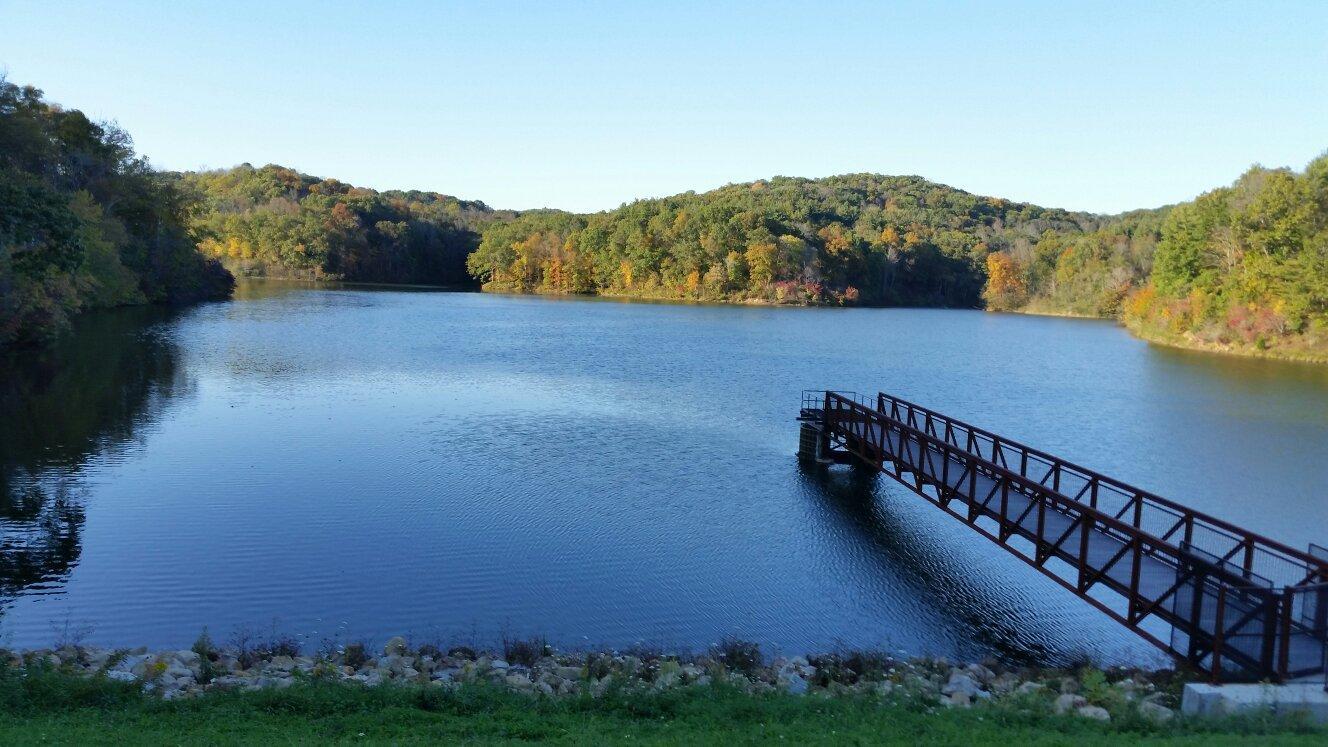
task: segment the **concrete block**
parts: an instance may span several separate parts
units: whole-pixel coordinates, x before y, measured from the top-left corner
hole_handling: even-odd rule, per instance
[[[1269,711],[1279,714],[1304,713],[1313,723],[1328,724],[1328,695],[1322,683],[1297,683],[1280,685],[1262,684],[1233,684],[1219,685],[1188,683],[1183,690],[1181,710],[1184,715],[1218,716]]]

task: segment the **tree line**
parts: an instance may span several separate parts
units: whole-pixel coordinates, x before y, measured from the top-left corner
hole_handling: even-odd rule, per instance
[[[1118,318],[1143,337],[1191,346],[1244,351],[1268,350],[1297,357],[1328,359],[1328,158],[1325,154],[1300,171],[1253,167],[1233,184],[1178,205],[1108,216],[1064,211],[971,194],[914,177],[855,174],[813,180],[782,177],[627,204],[615,210],[585,216],[547,209],[488,224],[467,266],[487,289],[514,292],[600,294],[717,301],[966,307]]]
[[[1291,355],[1328,360],[1328,154],[1311,161],[1303,171],[1253,167],[1228,187],[1213,190],[1171,211],[1162,227],[1149,283],[1127,301],[1123,314],[1125,323],[1143,336],[1198,345],[1272,350]]]
[[[912,176],[854,174],[814,180],[784,177],[727,186],[711,192],[637,201],[611,211],[587,215],[535,210],[485,228],[479,247],[468,259],[468,269],[490,289],[520,292],[587,293],[684,299],[787,303],[979,307],[989,254],[1026,243],[1046,232],[1080,232],[1098,227],[1100,217],[974,195]]]
[[[461,285],[472,283],[466,269],[466,258],[479,244],[479,228],[505,213],[497,213],[481,202],[461,200],[452,196],[420,191],[376,191],[270,164],[259,168],[244,164],[231,169],[177,174],[180,185],[201,208],[193,224],[203,252],[220,260],[235,274],[322,280]]]
[[[1208,192],[1191,201],[1167,208],[1118,215],[1097,230],[1073,235],[1050,231],[1035,241],[988,255],[985,297],[989,308],[1065,312],[1118,317],[1142,337],[1183,345],[1241,351],[1270,350],[1296,357],[1328,359],[1328,158],[1325,154],[1300,171],[1253,167],[1230,186]]]
[[[190,203],[168,177],[152,169],[144,158],[135,155],[129,135],[114,125],[94,122],[79,110],[66,109],[45,100],[41,90],[0,80],[0,347],[47,341],[67,327],[72,315],[82,310],[143,303],[176,303],[228,297],[235,281],[220,264],[201,255],[191,228]]]
[[[46,101],[39,90],[0,81],[0,345],[49,339],[80,309],[226,297],[234,284],[231,274],[457,286],[482,283],[485,290],[792,304],[937,306],[1116,317],[1144,337],[1189,345],[1260,349],[1328,359],[1328,154],[1299,171],[1254,167],[1232,184],[1180,205],[1105,217],[972,194],[914,176],[854,174],[817,179],[782,177],[633,202],[596,214],[576,214],[555,210],[497,211],[480,202],[432,192],[368,189],[274,165],[179,173],[154,172],[123,131]]]

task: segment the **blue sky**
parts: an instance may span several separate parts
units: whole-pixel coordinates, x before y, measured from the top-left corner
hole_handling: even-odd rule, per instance
[[[365,186],[436,190],[511,208],[609,209],[625,201],[783,174],[814,177],[849,172],[913,173],[974,192],[1068,208],[1112,212],[1179,201],[1230,181],[1252,163],[1299,168],[1328,147],[1328,2],[727,3],[709,2],[186,2],[61,3],[0,0],[0,66],[13,82],[39,86],[54,100],[120,123],[158,167],[180,169],[275,162]]]

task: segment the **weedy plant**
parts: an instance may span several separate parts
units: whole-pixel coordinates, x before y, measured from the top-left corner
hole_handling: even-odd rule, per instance
[[[505,635],[502,639],[502,645],[504,660],[510,664],[531,667],[550,650],[547,641],[542,635],[525,639],[511,638]]]
[[[752,676],[763,666],[764,658],[757,643],[733,637],[726,637],[711,649],[712,656],[720,662],[729,670]]]
[[[199,682],[205,684],[212,682],[221,672],[216,662],[220,659],[220,653],[214,644],[205,626],[199,636],[190,649],[200,656],[200,670],[198,676]]]

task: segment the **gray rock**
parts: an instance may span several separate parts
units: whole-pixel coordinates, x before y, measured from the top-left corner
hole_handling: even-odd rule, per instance
[[[583,670],[579,667],[569,666],[560,666],[553,670],[556,675],[564,679],[573,681],[581,679]]]
[[[141,663],[146,661],[150,658],[146,655],[126,655],[114,666],[110,668],[112,671],[133,672],[136,667]]]
[[[1054,711],[1058,714],[1065,714],[1073,710],[1086,705],[1087,701],[1084,697],[1071,693],[1063,693],[1054,700]]]
[[[388,654],[378,660],[377,668],[393,675],[400,675],[406,666],[406,660],[401,655],[393,654]]]
[[[130,671],[140,679],[149,679],[159,674],[155,660],[150,657],[141,657],[133,666]]]
[[[942,694],[948,696],[958,693],[962,693],[970,698],[974,696],[982,689],[978,682],[970,675],[960,671],[956,670],[952,672],[948,681],[941,691]]]
[[[514,689],[525,691],[532,689],[534,684],[529,678],[522,674],[509,674],[505,679],[507,686]]]
[[[395,636],[388,640],[384,647],[384,654],[401,656],[408,653],[408,648],[405,639],[400,636]]]
[[[296,668],[296,662],[292,657],[286,656],[278,656],[271,659],[263,668],[266,671],[289,672]]]
[[[780,684],[784,686],[787,691],[793,694],[805,694],[809,688],[809,684],[807,680],[801,676],[796,674],[792,674],[781,678]]]
[[[1015,691],[1020,694],[1026,694],[1043,691],[1047,688],[1043,683],[1029,681],[1031,682],[1025,682],[1017,687]]]
[[[961,691],[955,691],[949,695],[947,699],[941,702],[946,705],[953,707],[968,708],[971,704],[971,698],[968,693]]]
[[[1139,703],[1138,710],[1141,716],[1155,723],[1164,723],[1170,721],[1174,716],[1173,710],[1157,703],[1145,700]]]
[[[1084,705],[1077,708],[1075,712],[1080,717],[1102,721],[1111,721],[1110,713],[1105,709],[1098,706],[1088,705]]]
[[[163,677],[167,678],[193,681],[194,677],[194,672],[190,669],[177,662],[172,661],[167,667],[163,673]]]
[[[974,663],[969,665],[964,669],[967,673],[980,683],[985,684],[991,683],[995,678],[996,674],[982,664]]]
[[[113,670],[105,673],[106,678],[112,681],[129,683],[132,682],[136,682],[138,678],[131,672],[120,670]]]

